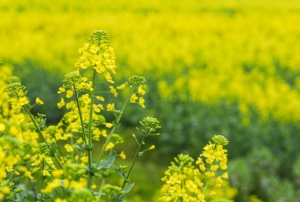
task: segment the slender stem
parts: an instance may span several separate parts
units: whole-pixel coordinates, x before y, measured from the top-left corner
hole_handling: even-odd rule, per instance
[[[89,145],[88,154],[88,165],[90,172],[88,174],[88,187],[90,190],[92,183],[92,171],[91,173],[92,165],[92,124],[93,108],[94,100],[95,88],[96,70],[94,69],[92,81],[92,89],[93,89],[91,93],[91,98],[90,111],[89,115],[88,132],[88,147]]]
[[[207,180],[203,189],[202,194],[206,194],[205,193],[208,187],[210,179],[207,179]]]
[[[46,144],[49,150],[51,151],[51,147],[49,146],[47,141],[45,137],[39,127],[34,119],[34,118],[30,112],[27,106],[26,105],[22,106],[24,107],[27,113],[31,119],[35,126],[38,132]],[[60,162],[56,155],[54,153],[54,157],[60,168],[63,169],[63,165]]]
[[[146,137],[146,135],[144,136],[143,137],[139,145],[134,157],[129,170],[127,175],[126,176],[126,177],[123,182],[122,189],[123,189],[128,181],[127,181],[130,175],[136,160],[138,156],[138,154],[140,151],[143,144],[142,144],[144,141]]]
[[[36,189],[36,185],[35,187],[36,183],[35,185],[30,178],[26,178],[29,180],[29,184],[31,187],[31,189],[33,193],[35,200],[36,202],[37,200],[37,196]]]
[[[80,164],[81,156],[82,152],[81,148],[78,155],[78,159],[77,163]]]
[[[64,159],[62,151],[58,143],[56,141],[56,144],[58,148],[60,154],[63,158],[64,164],[65,162],[65,157]]]
[[[105,183],[105,178],[104,178],[101,183],[98,194],[97,202],[101,202],[100,201],[102,194],[102,190],[103,186]]]
[[[74,151],[72,151],[71,156],[72,163],[76,162],[75,161],[75,156]],[[73,135],[72,133],[71,140],[71,144],[73,147],[74,141]],[[63,159],[64,159],[64,158],[63,157]],[[65,163],[65,160],[64,161]]]
[[[81,124],[83,133],[83,140],[85,143],[86,145],[86,138],[85,129],[83,121],[82,114],[79,102],[78,93],[76,89],[75,83],[73,86],[74,88],[76,100],[78,110]]]
[[[149,134],[145,134],[142,139],[138,145],[139,145],[134,157],[129,170],[123,182],[122,186],[122,190],[123,190],[125,186],[128,181],[128,179],[130,175],[136,160],[138,156],[138,154],[140,151],[142,146],[145,139],[148,135]],[[115,201],[117,202],[120,196],[119,194]]]
[[[102,147],[102,149],[98,158],[96,165],[96,167],[99,165],[100,161],[101,160],[104,153],[105,149],[107,145],[110,141],[111,138],[113,134],[117,128],[117,125],[114,125],[114,126],[111,131],[109,135],[108,136],[106,141]],[[118,124],[124,112],[125,108],[129,101],[133,93],[134,92],[131,92],[129,97],[128,97],[121,110],[121,111],[118,116],[116,120],[116,123]]]
[[[44,178],[43,174],[42,172],[41,178],[42,178],[42,181],[41,184],[42,182],[41,189],[44,189]],[[42,163],[42,171],[43,173],[45,161],[43,158]],[[43,192],[41,197],[42,199],[41,198],[42,202],[44,199],[44,195]]]

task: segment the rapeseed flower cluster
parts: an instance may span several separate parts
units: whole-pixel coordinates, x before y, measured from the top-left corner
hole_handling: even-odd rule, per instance
[[[113,49],[110,45],[110,42],[109,37],[106,32],[105,32],[101,30],[96,30],[98,31],[94,31],[89,39],[89,43],[85,43],[84,47],[80,48],[78,52],[82,54],[76,63],[75,66],[79,68],[85,69],[89,67],[91,67],[95,69],[97,73],[102,74],[108,82],[114,83],[113,81],[110,73],[116,74],[115,69],[115,57]]]
[[[136,76],[130,77],[128,81],[116,87],[112,86],[113,81],[110,73],[115,74],[114,54],[110,44],[108,35],[103,31],[96,31],[91,34],[89,41],[80,51],[81,55],[76,65],[79,69],[66,75],[63,81],[63,85],[56,92],[62,96],[57,104],[57,108],[66,108],[66,112],[58,124],[47,126],[46,121],[46,115],[38,113],[34,116],[30,110],[36,106],[45,104],[41,98],[37,97],[33,105],[28,98],[26,87],[21,84],[16,77],[11,77],[11,72],[3,67],[3,72],[0,76],[0,93],[5,94],[0,99],[0,200],[39,201],[50,199],[54,201],[101,201],[101,197],[122,201],[134,184],[126,186],[136,158],[146,151],[155,149],[154,145],[144,151],[140,151],[141,147],[145,142],[145,138],[151,135],[156,129],[160,128],[158,120],[150,116],[140,122],[145,129],[140,131],[144,135],[138,147],[135,157],[128,172],[123,166],[118,167],[113,165],[116,157],[126,159],[126,154],[121,150],[116,151],[116,147],[124,142],[122,137],[115,132],[120,125],[121,118],[128,103],[135,103],[145,107],[143,97],[146,87],[144,77]],[[117,97],[119,91],[129,88],[129,94],[121,109],[111,99]],[[110,176],[110,172],[119,173],[124,181],[122,185],[111,185],[105,181]],[[96,141],[102,143],[102,149],[96,153],[93,146]],[[111,113],[116,117],[114,121],[107,121],[104,114]],[[85,76],[90,68],[92,72],[92,78]],[[139,95],[139,101],[132,100],[133,95]],[[107,187],[119,187],[113,191]],[[98,191],[97,188],[96,183],[101,184]],[[41,185],[37,186],[36,181],[39,181]]]
[[[30,121],[22,111],[22,107],[26,106],[29,102],[26,96],[26,88],[19,83],[17,78],[12,76],[12,67],[0,66],[1,75],[0,76],[0,92],[2,95],[0,99],[0,201],[5,197],[12,200],[15,196],[20,194],[25,190],[22,188],[15,189],[12,179],[15,177],[20,179],[24,178],[30,181],[33,180],[33,166],[30,165],[31,161],[31,154],[33,154],[38,146],[38,136],[36,132],[32,127]],[[9,82],[14,82],[7,87],[5,87]]]
[[[227,169],[227,150],[222,147],[227,144],[228,144],[228,140],[224,137],[220,135],[212,137],[213,143],[209,142],[204,148],[203,152],[199,156],[196,162],[195,161],[196,165],[194,165],[194,159],[188,155],[180,154],[176,159],[175,157],[175,162],[171,162],[171,165],[165,173],[165,175],[162,179],[164,184],[161,190],[163,196],[159,199],[162,201],[180,201],[184,202],[193,201],[205,202],[207,197],[213,197],[217,194],[214,190],[208,191],[210,189],[214,189],[222,187],[224,179],[228,179],[228,173],[226,172],[219,174],[218,170],[223,171]]]

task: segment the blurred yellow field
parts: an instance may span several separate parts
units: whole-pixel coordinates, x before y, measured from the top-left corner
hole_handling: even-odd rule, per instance
[[[171,1],[116,1],[112,3],[108,1],[71,1],[60,1],[55,3],[44,1],[34,1],[1,1],[0,5],[1,31],[0,29],[1,43],[0,55],[6,63],[23,63],[28,60],[32,61],[44,68],[51,71],[61,71],[65,73],[74,68],[74,64],[78,55],[77,50],[91,31],[97,29],[104,29],[110,34],[117,58],[117,65],[120,73],[119,77],[134,74],[149,75],[157,79],[161,94],[166,99],[174,92],[180,91],[183,100],[189,98],[194,101],[201,101],[208,104],[216,104],[222,99],[239,103],[241,110],[247,113],[249,106],[258,109],[262,117],[272,116],[279,120],[286,121],[300,121],[300,96],[299,92],[300,84],[300,57],[298,53],[300,48],[299,40],[300,28],[297,24],[300,19],[299,9],[300,5],[297,1],[241,1],[225,0],[216,2],[204,1],[181,1],[175,3]]]

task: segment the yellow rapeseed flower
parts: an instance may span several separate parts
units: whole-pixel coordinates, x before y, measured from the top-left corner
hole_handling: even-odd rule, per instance
[[[126,155],[123,150],[122,152],[121,150],[120,156],[122,160],[123,158],[123,160],[126,159]]]
[[[145,108],[144,102],[146,101],[141,97],[140,96],[138,104],[144,108]]]
[[[111,94],[112,93],[116,98],[118,94],[116,90],[113,86],[109,86]]]
[[[96,96],[96,99],[100,101],[105,101],[105,99],[101,96]]]
[[[73,152],[74,151],[73,147],[69,144],[65,144],[64,148],[65,148],[67,152]]]
[[[131,96],[130,101],[130,102],[135,103],[138,98],[135,93]]]
[[[66,98],[71,98],[73,96],[74,92],[73,90],[67,90],[66,94]]]
[[[26,97],[23,97],[19,98],[19,102],[21,106],[22,104],[22,106],[28,104],[29,102],[27,98]]]
[[[112,104],[108,104],[107,107],[107,111],[109,111],[113,112],[115,108],[114,103],[110,103]]]
[[[41,105],[45,104],[44,103],[38,96],[36,99],[36,104]]]
[[[57,104],[57,105],[59,109],[63,107],[65,104],[65,102],[63,98],[60,99],[62,100],[58,103]]]

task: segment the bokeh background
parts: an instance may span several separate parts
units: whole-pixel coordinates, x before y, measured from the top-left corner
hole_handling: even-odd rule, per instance
[[[78,50],[86,41],[91,32],[98,29],[107,31],[111,38],[111,43],[116,55],[117,72],[116,81],[122,84],[131,74],[146,76],[149,91],[146,96],[146,111],[133,108],[127,109],[122,129],[125,135],[128,158],[135,146],[130,134],[133,127],[146,115],[157,117],[162,123],[161,136],[151,140],[157,149],[144,155],[135,169],[136,173],[132,180],[138,182],[130,196],[136,201],[154,201],[161,184],[160,178],[174,156],[182,152],[187,153],[194,157],[198,156],[204,146],[213,135],[220,134],[228,138],[230,142],[228,147],[230,176],[228,193],[234,200],[243,202],[252,201],[300,201],[300,124],[300,2],[296,0],[188,0],[182,1],[164,0],[132,0],[128,1],[116,0],[112,1],[72,0],[49,1],[43,0],[0,0],[0,57],[5,65],[10,65],[14,72],[28,88],[32,99],[38,96],[47,103],[40,111],[47,114],[49,124],[56,123],[64,112],[55,106],[59,99],[57,91],[65,74],[75,69],[74,65],[79,55]]]

